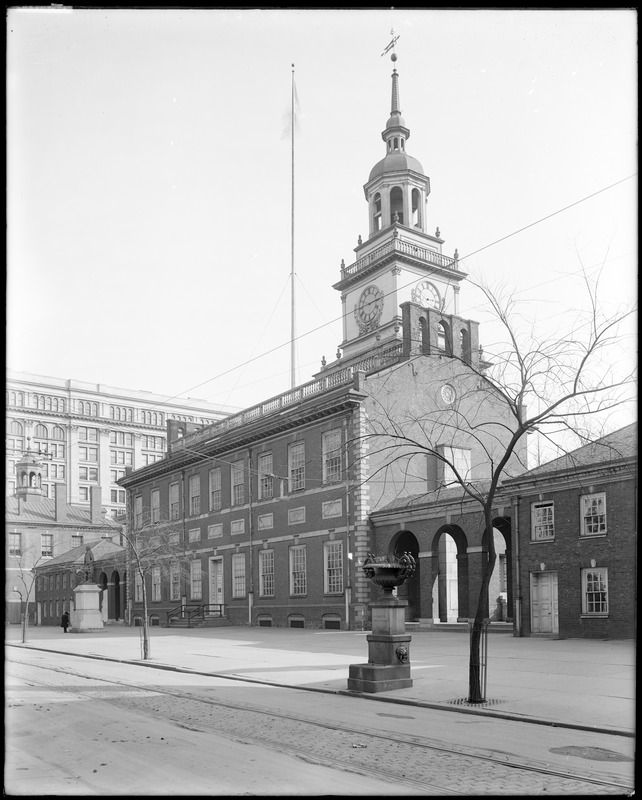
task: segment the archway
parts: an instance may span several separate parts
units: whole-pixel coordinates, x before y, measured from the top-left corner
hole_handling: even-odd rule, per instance
[[[111,590],[109,591],[108,608],[108,613],[109,619],[117,620],[121,618],[121,603],[120,580],[120,576],[118,571],[114,570],[111,576]]]
[[[493,621],[509,621],[512,617],[513,598],[512,581],[512,559],[511,522],[509,517],[498,517],[493,520],[493,540],[497,558],[489,586],[489,618]],[[486,535],[481,541],[486,547]]]
[[[408,551],[413,557],[416,564],[416,570],[413,576],[397,588],[397,597],[405,600],[409,603],[406,612],[406,621],[414,621],[420,617],[420,586],[421,582],[420,575],[419,542],[411,531],[405,530],[397,533],[390,542],[390,551],[399,557]]]
[[[97,584],[100,589],[99,602],[99,608],[103,621],[108,620],[108,579],[105,572],[101,572]]]
[[[468,616],[468,586],[467,537],[462,529],[454,525],[446,525],[438,530],[433,540],[432,552],[435,553],[437,563],[433,565],[434,578],[432,588],[432,619],[441,623],[457,622],[459,618]]]

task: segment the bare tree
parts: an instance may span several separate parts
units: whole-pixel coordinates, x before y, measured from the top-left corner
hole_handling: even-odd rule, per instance
[[[35,573],[38,566],[46,560],[36,549],[34,544],[33,549],[33,554],[29,551],[23,551],[18,555],[11,555],[10,560],[16,568],[16,575],[13,579],[14,583],[13,590],[20,595],[21,601],[21,612],[22,642],[26,644],[28,632],[29,609],[32,593],[34,593],[36,577]],[[34,554],[38,552],[37,556]]]
[[[159,578],[164,577],[171,581],[176,576],[182,581],[187,574],[189,562],[185,548],[182,527],[179,522],[162,518],[156,509],[152,512],[145,509],[140,520],[123,531],[123,537],[126,541],[130,571],[134,578],[130,585],[135,586],[137,577],[141,586],[143,609],[143,660],[150,658],[147,576],[153,576],[156,570]]]
[[[473,500],[480,507],[487,552],[471,634],[468,702],[482,702],[480,651],[484,621],[488,614],[488,589],[496,561],[492,510],[504,477],[521,473],[526,467],[526,435],[535,432],[557,446],[563,433],[571,450],[604,434],[603,425],[609,425],[609,415],[634,398],[634,367],[621,353],[621,327],[633,317],[630,309],[607,315],[598,304],[598,284],[583,276],[583,283],[589,297],[589,311],[562,330],[539,336],[513,294],[497,291],[477,282],[502,335],[483,358],[444,357],[433,359],[412,358],[381,374],[367,377],[371,400],[366,422],[356,441],[357,461],[370,460],[362,475],[370,487],[377,475],[382,489],[373,488],[374,501],[389,502],[395,498],[385,494],[387,485],[393,486],[396,495],[409,497],[417,483],[413,478],[413,465],[419,455],[443,466],[435,490],[457,486],[463,499]],[[446,404],[434,401],[435,386],[442,386],[446,380],[456,389],[456,399]],[[414,391],[402,392],[393,376],[396,370],[412,370]],[[473,463],[464,463],[455,456],[459,448],[472,446]]]

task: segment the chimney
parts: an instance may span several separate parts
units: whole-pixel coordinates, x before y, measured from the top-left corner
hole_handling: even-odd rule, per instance
[[[65,484],[59,483],[54,483],[55,499],[55,522],[68,522],[68,509],[66,496],[67,488]]]
[[[101,524],[103,520],[102,513],[102,492],[100,486],[90,486],[90,520],[91,524]]]

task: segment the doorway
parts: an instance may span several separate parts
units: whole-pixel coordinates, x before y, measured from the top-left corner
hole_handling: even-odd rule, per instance
[[[531,590],[530,594],[531,604],[531,633],[553,635],[559,633],[558,598],[558,579],[557,572],[540,572],[531,574]]]

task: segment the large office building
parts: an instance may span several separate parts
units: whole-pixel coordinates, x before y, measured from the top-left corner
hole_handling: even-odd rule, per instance
[[[217,405],[200,400],[174,398],[150,392],[129,390],[71,379],[62,379],[8,370],[6,386],[6,496],[14,496],[17,485],[16,466],[28,446],[43,460],[41,496],[54,499],[57,484],[66,486],[66,502],[76,505],[89,504],[92,487],[100,486],[102,506],[114,519],[125,511],[125,493],[116,481],[125,474],[125,468],[139,469],[164,457],[167,446],[167,420],[180,420],[200,427],[224,418],[237,409]]]
[[[430,182],[419,161],[406,152],[410,132],[400,112],[398,72],[393,70],[391,110],[382,135],[385,151],[365,182],[369,236],[357,245],[355,262],[342,267],[334,287],[340,294],[343,316],[343,337],[337,357],[308,382],[201,429],[175,435],[170,428],[167,456],[121,478],[118,484],[129,492],[132,515],[128,523],[134,536],[156,540],[166,528],[176,546],[175,559],[160,564],[145,591],[151,623],[164,624],[177,607],[202,608],[205,615],[222,613],[233,624],[366,629],[373,589],[360,566],[369,553],[379,549],[370,514],[417,493],[440,492],[454,481],[451,466],[468,481],[483,480],[489,459],[498,458],[510,433],[510,410],[482,379],[486,366],[479,342],[478,323],[459,316],[459,291],[466,277],[455,253],[447,255],[438,230],[430,234],[427,210]],[[433,555],[423,538],[408,531],[410,520],[400,519],[386,549],[412,553],[418,563],[409,610],[412,619],[433,617]],[[478,518],[471,521],[466,578],[472,595],[478,585],[487,555]],[[395,432],[431,443],[431,452],[395,446]],[[518,448],[506,471],[518,474],[525,466],[525,448]],[[143,585],[134,586],[134,623],[142,613]],[[467,419],[465,431],[457,421]]]

